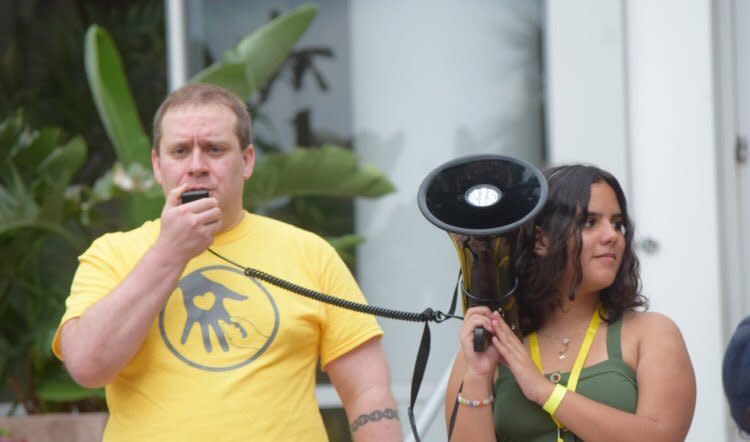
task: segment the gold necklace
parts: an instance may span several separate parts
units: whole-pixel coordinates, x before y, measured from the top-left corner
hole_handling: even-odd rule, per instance
[[[562,348],[558,353],[559,353],[559,360],[563,360],[566,358],[568,350],[569,345],[571,341],[572,340],[568,337],[562,337],[561,342],[563,347]]]

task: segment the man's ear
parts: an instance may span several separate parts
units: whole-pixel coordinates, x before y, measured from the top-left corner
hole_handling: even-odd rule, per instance
[[[543,230],[537,226],[535,226],[535,236],[534,253],[538,256],[546,256],[548,252],[549,246],[549,238]]]
[[[162,184],[162,177],[160,167],[160,158],[158,154],[155,149],[151,149],[151,157],[152,167],[155,179],[160,184]]]
[[[255,156],[254,146],[251,144],[242,152],[243,168],[243,179],[245,180],[249,179],[252,174],[254,168]]]

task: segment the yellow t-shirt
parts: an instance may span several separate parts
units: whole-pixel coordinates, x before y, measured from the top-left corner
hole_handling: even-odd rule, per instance
[[[105,387],[110,414],[103,441],[235,441],[326,440],[326,434],[314,395],[316,360],[323,366],[383,332],[373,317],[324,304],[247,277],[241,271],[206,251],[188,263],[175,289],[151,327],[141,348],[111,383]],[[247,213],[237,227],[216,237],[211,248],[231,260],[321,292],[362,303],[364,299],[353,277],[330,245],[314,234],[271,219]],[[160,225],[158,219],[131,231],[108,234],[96,240],[81,257],[61,323],[82,315],[88,307],[110,292],[130,272],[158,236]],[[60,357],[59,328],[52,349]]]

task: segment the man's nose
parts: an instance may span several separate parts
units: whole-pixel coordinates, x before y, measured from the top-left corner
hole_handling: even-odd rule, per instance
[[[204,156],[203,151],[197,146],[192,149],[190,160],[188,172],[192,174],[200,173],[204,173],[207,169],[207,165]]]

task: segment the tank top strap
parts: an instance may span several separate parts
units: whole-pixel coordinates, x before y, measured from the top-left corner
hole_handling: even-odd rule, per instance
[[[615,359],[622,360],[621,343],[621,336],[622,320],[620,319],[608,325],[607,332],[607,350],[609,359]]]

